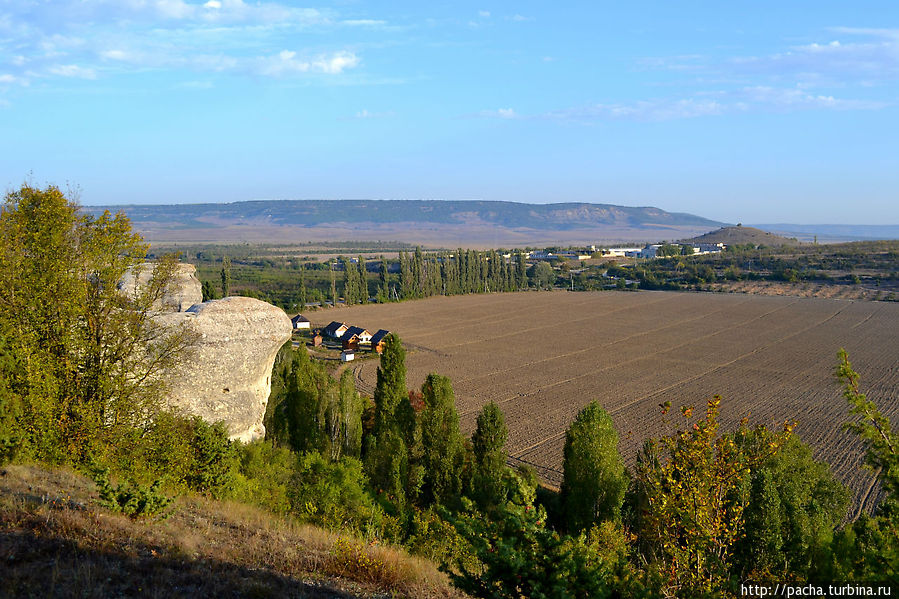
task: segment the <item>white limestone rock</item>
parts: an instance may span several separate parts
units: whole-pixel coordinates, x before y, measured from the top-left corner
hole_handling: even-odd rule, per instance
[[[197,415],[211,423],[223,420],[231,438],[247,442],[264,437],[263,419],[271,388],[271,374],[277,351],[292,335],[291,321],[283,310],[260,300],[243,297],[229,297],[196,304],[184,312],[162,314],[156,317],[167,326],[192,326],[199,336],[198,342],[176,371],[170,373],[168,402],[188,414]]]
[[[184,312],[192,306],[202,302],[202,285],[196,275],[196,268],[193,264],[179,263],[175,269],[173,278],[165,294],[153,305],[153,309],[162,312]],[[134,297],[151,281],[156,265],[151,261],[126,271],[119,285],[120,290],[130,297]]]

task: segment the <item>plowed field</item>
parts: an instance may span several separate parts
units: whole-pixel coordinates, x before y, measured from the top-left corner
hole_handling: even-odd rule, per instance
[[[855,510],[870,509],[876,498],[871,474],[862,470],[863,446],[839,426],[849,417],[846,403],[832,375],[839,348],[846,347],[868,394],[894,422],[899,422],[899,304],[822,299],[654,292],[528,293],[441,297],[397,304],[361,306],[312,314],[319,326],[335,318],[371,330],[388,329],[400,335],[407,349],[408,385],[417,388],[430,371],[451,377],[464,433],[472,432],[477,411],[491,399],[505,412],[511,459],[533,465],[548,484],[559,484],[565,430],[581,408],[595,398],[612,414],[621,438],[620,449],[630,465],[645,438],[668,432],[681,416],[660,416],[659,404],[665,401],[703,409],[707,397],[722,394],[722,423],[731,429],[747,414],[754,423],[774,424],[789,419],[799,420],[798,432],[855,492]],[[374,388],[376,361],[355,365],[359,388],[369,392]]]

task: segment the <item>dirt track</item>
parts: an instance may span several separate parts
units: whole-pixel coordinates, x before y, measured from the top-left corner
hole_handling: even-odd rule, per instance
[[[408,385],[419,386],[429,371],[451,377],[464,432],[471,433],[478,410],[491,399],[502,407],[510,433],[507,448],[514,459],[534,464],[547,483],[559,483],[565,430],[582,407],[595,398],[612,414],[621,437],[621,451],[630,464],[645,438],[662,434],[678,423],[679,415],[666,424],[659,412],[659,403],[670,400],[674,406],[693,405],[700,409],[712,394],[723,395],[722,421],[729,429],[748,413],[752,422],[774,424],[789,419],[799,420],[798,434],[815,448],[816,456],[827,460],[855,494],[855,509],[869,509],[875,499],[869,472],[862,470],[862,446],[839,426],[848,418],[847,406],[832,376],[838,349],[845,346],[868,394],[895,423],[899,415],[899,303],[890,303],[749,295],[648,292],[607,292],[601,293],[533,292],[527,293],[440,297],[398,304],[362,306],[311,314],[317,326],[336,319],[376,330],[384,327],[399,334],[407,347]],[[373,389],[377,361],[355,367],[363,389]]]

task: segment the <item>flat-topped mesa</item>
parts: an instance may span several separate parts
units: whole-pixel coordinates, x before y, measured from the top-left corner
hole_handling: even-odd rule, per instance
[[[264,437],[263,419],[271,388],[271,374],[277,352],[291,336],[291,321],[283,310],[260,300],[244,297],[229,297],[196,304],[184,312],[160,314],[157,318],[167,326],[192,326],[198,335],[198,341],[176,370],[170,373],[168,402],[173,406],[212,423],[224,421],[231,439],[247,442]]]
[[[153,305],[152,309],[161,312],[184,312],[194,305],[202,302],[202,286],[196,275],[196,266],[186,263],[180,263],[175,265],[172,279],[162,295]],[[126,271],[119,285],[119,289],[127,296],[134,297],[148,286],[155,272],[156,264],[151,262],[147,262]]]

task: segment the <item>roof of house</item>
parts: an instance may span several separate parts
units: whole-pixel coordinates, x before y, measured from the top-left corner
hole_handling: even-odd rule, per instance
[[[376,345],[382,341],[384,337],[391,333],[389,330],[380,329],[372,336],[371,341],[372,345]]]
[[[301,322],[310,322],[309,319],[300,314],[299,314],[295,316],[290,320],[294,323]]]
[[[343,327],[347,327],[346,323],[336,321],[332,321],[328,326],[324,328],[322,332],[331,336],[336,336],[337,330]]]
[[[350,326],[344,334],[342,338],[349,339],[356,335],[360,336],[364,333],[369,333],[366,329],[356,326]]]

